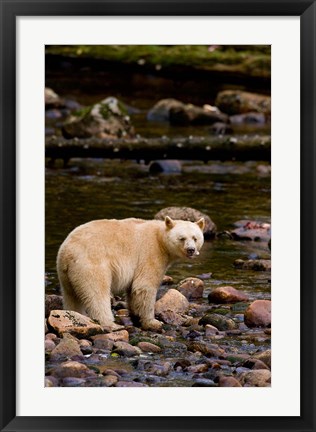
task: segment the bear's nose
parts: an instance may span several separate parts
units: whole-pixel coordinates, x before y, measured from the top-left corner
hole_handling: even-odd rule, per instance
[[[187,248],[187,251],[188,255],[193,255],[195,251],[195,248],[189,247],[191,248]]]

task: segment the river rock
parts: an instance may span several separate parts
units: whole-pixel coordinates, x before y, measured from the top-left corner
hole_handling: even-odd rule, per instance
[[[248,359],[243,363],[244,368],[245,367],[254,370],[265,369],[270,370],[270,368],[262,361],[258,359],[252,358]]]
[[[249,327],[267,327],[271,325],[271,300],[256,300],[252,303],[251,303],[245,312],[244,316],[244,320],[245,324]]]
[[[208,299],[209,303],[235,303],[239,302],[246,301],[248,300],[248,296],[244,293],[230,286],[227,286],[223,287],[214,288],[208,296]]]
[[[262,370],[253,370],[246,372],[242,372],[238,374],[238,378],[241,383],[243,386],[256,387],[270,387],[271,385],[271,372],[268,370],[264,370],[260,369]]]
[[[234,240],[265,241],[269,241],[271,237],[271,224],[267,223],[245,220],[247,221],[239,221],[234,224],[238,227],[237,228],[229,232]]]
[[[197,378],[192,386],[193,387],[215,387],[217,386],[213,380],[212,379],[204,378]]]
[[[120,330],[120,331],[108,333],[106,334],[101,334],[93,336],[90,338],[94,341],[99,340],[110,340],[114,342],[121,341],[129,342],[129,334],[127,330]]]
[[[160,121],[169,122],[173,125],[187,125],[191,124],[198,125],[202,125],[213,124],[217,122],[228,122],[228,116],[222,113],[217,109],[208,109],[208,106],[203,107],[199,107],[192,104],[186,104],[175,99],[170,98],[158,101],[149,111],[146,118],[151,121]]]
[[[215,326],[208,324],[206,324],[205,327],[205,336],[206,338],[210,338],[219,333],[219,331]]]
[[[45,295],[45,317],[48,318],[52,310],[59,310],[63,309],[63,305],[62,296],[56,295],[52,294],[54,295]]]
[[[227,376],[223,375],[219,377],[219,387],[242,387],[242,386],[239,381],[235,378],[231,376]]]
[[[132,381],[125,381],[121,380],[120,382],[119,380],[115,386],[116,387],[149,387],[145,384],[140,382]]]
[[[44,386],[47,387],[58,387],[59,383],[59,382],[58,378],[51,376],[46,376],[45,378],[45,382]]]
[[[51,373],[52,375],[57,377],[60,378],[72,377],[79,378],[85,378],[95,376],[95,373],[82,363],[75,361],[70,361],[72,360],[61,363],[56,369],[55,367]]]
[[[82,109],[74,113],[67,119],[62,128],[62,132],[65,138],[71,138],[75,137],[80,138],[88,138],[92,137],[103,138],[130,138],[134,136],[135,132],[130,119],[124,106],[114,97],[109,97],[96,104],[87,108]]]
[[[216,233],[216,226],[209,216],[193,208],[187,207],[168,207],[160,210],[154,217],[154,219],[163,220],[168,216],[176,220],[183,220],[188,221],[195,222],[203,217],[205,221],[205,224],[203,232],[205,238],[213,238]]]
[[[85,382],[86,384],[86,379],[82,378],[71,377],[67,377],[62,380],[62,386],[65,387],[79,387],[84,386]]]
[[[234,266],[237,268],[245,270],[266,271],[270,271],[271,269],[271,260],[263,259],[254,259],[246,260],[238,259],[234,261]]]
[[[143,341],[141,342],[139,342],[137,346],[144,352],[160,353],[162,351],[160,347],[152,343]]]
[[[186,372],[191,373],[200,373],[207,372],[209,368],[209,365],[208,365],[204,363],[200,364],[188,366],[186,369]]]
[[[214,357],[218,357],[222,356],[225,352],[223,349],[218,346],[218,345],[203,341],[191,341],[187,343],[188,350],[195,352],[199,352],[203,354],[204,355]]]
[[[122,341],[118,341],[114,343],[114,347],[113,352],[119,354],[119,355],[128,357],[138,355],[142,353],[141,349],[130,344],[126,342]]]
[[[230,318],[226,317],[226,316],[214,313],[208,313],[202,317],[199,322],[200,325],[204,325],[209,324],[215,327],[219,330],[223,331],[236,329],[237,325],[235,321]]]
[[[179,313],[183,313],[187,311],[189,307],[189,303],[185,296],[178,291],[174,289],[170,289],[156,302],[155,307],[155,313],[158,315],[168,310]]]
[[[82,353],[80,347],[79,341],[69,333],[64,333],[63,336],[58,345],[51,350],[50,359],[52,361],[56,361],[61,360],[66,358],[70,358],[74,356],[82,356]]]
[[[170,276],[166,275],[163,277],[163,281],[162,279],[161,285],[172,285],[174,282],[173,278]]]
[[[101,326],[88,317],[80,314],[78,312],[63,310],[52,310],[49,316],[48,321],[49,326],[53,328],[59,335],[61,335],[66,332],[80,338],[86,338],[95,334],[104,332]]]
[[[108,339],[96,339],[95,341],[94,339],[93,346],[96,348],[102,350],[106,350],[111,351],[114,345],[114,343],[112,340]]]
[[[271,350],[267,350],[256,354],[253,356],[254,358],[259,360],[266,364],[269,368],[270,370],[271,368]]]
[[[180,283],[178,287],[179,292],[185,296],[188,300],[202,298],[203,296],[204,287],[204,283],[201,279],[193,277],[189,277],[180,282]]]
[[[183,325],[187,322],[187,318],[182,316],[182,315],[172,310],[165,310],[167,311],[163,311],[157,314],[159,320],[163,321],[164,323],[179,326]]]
[[[249,113],[253,112],[258,113],[262,113],[267,116],[271,116],[271,97],[264,95],[237,90],[225,90],[220,92],[219,92],[215,100],[215,104],[221,111],[230,115]]]

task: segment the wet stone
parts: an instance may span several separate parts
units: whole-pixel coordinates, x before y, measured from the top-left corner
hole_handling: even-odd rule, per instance
[[[188,343],[188,350],[195,352],[197,351],[203,354],[204,355],[214,357],[218,357],[222,356],[225,352],[222,348],[218,347],[218,345],[212,344],[208,342],[202,341],[191,341],[189,342]]]
[[[91,338],[93,341],[100,340],[110,340],[114,342],[121,341],[123,341],[128,342],[129,338],[129,334],[127,330],[120,330],[118,331],[105,334],[102,334],[91,337]]]
[[[167,293],[162,296],[157,302],[156,300],[155,308],[155,312],[157,315],[161,313],[169,310],[173,311],[177,313],[183,313],[187,311],[189,307],[189,303],[185,296],[178,291],[174,289],[170,289]]]
[[[213,313],[209,313],[205,315],[200,319],[199,324],[204,325],[209,324],[217,328],[218,329],[223,331],[228,330],[232,330],[237,328],[237,325],[234,320],[225,316],[219,314]]]
[[[213,289],[211,293],[208,296],[208,301],[211,303],[231,303],[247,301],[248,300],[248,296],[244,293],[230,286],[225,286],[227,287],[220,287]]]
[[[271,300],[256,300],[250,305],[245,312],[244,316],[244,320],[245,324],[249,327],[269,327],[271,324]]]
[[[67,377],[63,379],[62,384],[65,387],[79,387],[85,384],[86,380],[82,378],[71,377]]]
[[[138,355],[142,353],[141,349],[130,344],[126,342],[122,341],[118,341],[114,343],[114,347],[113,352],[118,354],[122,356],[126,356],[128,357]]]
[[[252,370],[247,372],[243,372],[238,375],[238,378],[243,386],[258,387],[270,387],[271,385],[271,372],[268,370]]]
[[[219,387],[242,387],[239,381],[235,378],[231,376],[225,376],[223,375],[219,377]]]
[[[165,310],[167,311],[163,311],[157,314],[158,319],[162,321],[167,324],[175,325],[180,326],[185,324],[187,320],[187,319],[178,313],[171,310]]]
[[[66,332],[80,338],[85,338],[103,332],[102,327],[88,317],[73,311],[61,310],[52,310],[48,319],[48,324],[60,335]]]
[[[112,350],[114,343],[112,340],[108,339],[95,339],[93,343],[93,347],[98,349],[105,350]]]
[[[254,355],[254,359],[255,358],[261,361],[266,364],[269,368],[270,370],[271,368],[271,350],[267,350],[260,353]]]
[[[68,361],[63,363],[62,363],[57,367],[52,370],[51,375],[55,376],[59,378],[73,377],[80,378],[85,378],[90,377],[95,375],[95,373],[82,363],[75,361]]]
[[[193,300],[198,299],[203,297],[204,286],[204,282],[201,279],[193,277],[190,277],[185,279],[181,281],[178,287],[179,292],[185,296],[188,300]]]
[[[144,352],[160,353],[161,352],[161,348],[158,346],[149,342],[139,342],[137,346]]]
[[[192,386],[193,387],[213,387],[217,386],[213,380],[205,378],[197,378]]]
[[[238,259],[234,261],[234,266],[237,268],[245,270],[264,271],[270,271],[271,269],[271,260],[265,259],[254,259],[246,260]]]
[[[66,358],[70,358],[74,356],[82,356],[82,353],[80,349],[79,341],[69,333],[64,333],[63,337],[60,341],[58,345],[53,348],[50,355],[50,360],[52,361],[56,361],[65,360]]]

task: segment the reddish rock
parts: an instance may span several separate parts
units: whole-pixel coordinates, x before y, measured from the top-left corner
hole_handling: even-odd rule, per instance
[[[250,358],[243,363],[243,366],[253,370],[267,369],[268,370],[270,369],[264,362],[258,359]]]
[[[48,319],[48,324],[60,335],[66,332],[80,338],[86,338],[95,334],[104,332],[103,331],[102,327],[94,321],[88,317],[73,311],[61,310],[52,310]]]
[[[130,344],[126,342],[122,341],[118,341],[114,343],[114,348],[113,352],[114,352],[123,356],[127,356],[128,357],[138,355],[142,353],[141,349]]]
[[[207,372],[209,368],[209,366],[207,364],[203,363],[204,364],[193,365],[186,368],[186,371],[190,373],[198,373]]]
[[[45,352],[50,352],[55,348],[55,344],[52,340],[46,339],[45,342]]]
[[[260,369],[262,370],[252,370],[248,372],[243,372],[239,374],[238,373],[238,378],[243,386],[254,387],[270,387],[271,385],[271,372],[268,370],[264,370]]]
[[[230,232],[231,236],[236,240],[243,240],[264,241],[269,241],[271,237],[271,225],[268,223],[253,221],[246,220],[242,220],[235,223],[238,227],[236,229]]]
[[[155,312],[157,315],[168,310],[170,310],[179,313],[183,313],[187,311],[189,307],[189,303],[185,296],[178,291],[174,289],[170,289],[167,293],[162,296],[157,302],[156,300],[155,308]]]
[[[230,286],[227,286],[223,287],[215,288],[208,296],[208,301],[211,303],[235,303],[239,302],[246,301],[248,300],[248,296],[244,293]]]
[[[120,330],[120,331],[108,333],[106,334],[101,334],[93,336],[90,338],[94,341],[99,340],[110,340],[115,342],[118,341],[123,341],[128,342],[129,338],[129,332],[128,334],[127,330]]]
[[[157,353],[161,352],[161,348],[158,346],[149,342],[139,342],[137,346],[144,352],[148,352]]]
[[[244,316],[244,320],[245,324],[249,327],[267,327],[271,325],[271,300],[257,300],[250,304],[250,305],[245,312]]]
[[[107,387],[114,386],[116,385],[118,381],[118,377],[117,376],[108,374],[109,375],[104,376],[104,378],[102,378],[102,383]]]
[[[219,387],[242,387],[242,386],[239,381],[235,378],[231,376],[224,376],[224,375],[219,377]]]
[[[225,352],[224,350],[217,345],[209,343],[210,342],[200,341],[192,341],[188,343],[188,350],[195,352],[199,352],[205,355],[213,357],[218,357],[222,356]]]
[[[60,378],[70,377],[85,378],[93,376],[95,376],[95,372],[91,370],[85,365],[79,362],[75,361],[68,361],[63,363],[52,371],[52,375],[57,377]]]
[[[178,287],[179,292],[185,296],[188,300],[202,298],[204,289],[204,283],[201,279],[193,277],[189,277],[191,278],[186,278],[185,280],[181,281]]]
[[[164,323],[174,325],[183,325],[187,322],[187,318],[184,317],[178,313],[171,310],[167,310],[158,314],[157,315],[160,321],[161,319]]]
[[[254,359],[255,358],[261,361],[266,364],[269,368],[270,370],[271,368],[271,350],[267,350],[260,353],[254,355]]]
[[[79,341],[69,333],[64,333],[63,337],[60,341],[58,345],[52,349],[50,356],[51,361],[56,361],[67,358],[70,358],[74,356],[82,356],[82,353],[80,349]]]

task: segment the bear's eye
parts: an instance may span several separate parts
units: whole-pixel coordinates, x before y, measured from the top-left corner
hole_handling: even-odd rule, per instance
[[[183,242],[184,241],[186,240],[185,237],[179,237],[179,240]]]
[[[193,241],[196,242],[197,240],[197,239],[194,235],[193,237]]]

